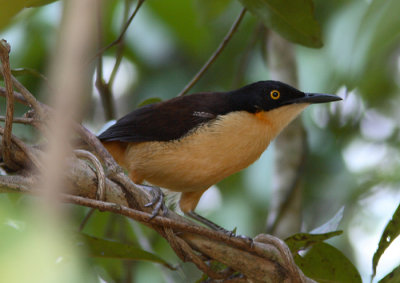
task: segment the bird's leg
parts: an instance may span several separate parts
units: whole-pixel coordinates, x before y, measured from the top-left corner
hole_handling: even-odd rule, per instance
[[[196,220],[205,225],[213,230],[224,233],[225,234],[231,237],[236,237],[248,241],[251,246],[253,242],[252,238],[242,235],[236,235],[236,227],[235,229],[231,231],[227,230],[224,228],[215,223],[200,215],[193,211],[190,211],[184,214]]]
[[[139,187],[148,191],[152,194],[153,198],[149,203],[145,204],[145,207],[154,207],[151,216],[149,220],[150,222],[161,210],[163,211],[162,215],[165,217],[169,209],[165,206],[164,201],[164,195],[160,188],[155,186],[139,185],[135,184]]]
[[[188,211],[190,212],[184,213],[188,216],[212,229],[213,230],[222,232],[230,236],[234,236],[236,234],[232,231],[229,231],[227,230],[215,223],[200,215],[193,211]]]

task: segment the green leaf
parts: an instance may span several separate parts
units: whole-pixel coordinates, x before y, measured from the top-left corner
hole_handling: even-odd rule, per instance
[[[162,99],[157,97],[153,97],[155,98],[150,98],[146,99],[138,104],[138,107],[141,107],[147,105],[156,103],[161,102],[162,102]]]
[[[27,7],[34,7],[43,6],[57,1],[59,0],[25,0],[26,4],[24,5]]]
[[[314,9],[312,0],[288,0],[284,1],[278,0],[239,0],[249,11],[262,20],[265,25],[277,32],[290,41],[310,47],[317,48],[322,47],[321,31],[320,26],[314,17]]]
[[[227,10],[228,6],[231,4],[232,0],[221,0],[217,1],[213,0],[196,0],[195,2],[196,8],[201,17],[203,22],[211,21],[218,17],[220,14]]]
[[[309,251],[307,251],[304,257],[297,255],[295,257],[295,262],[301,269],[305,275],[321,283],[327,282],[354,283],[362,282],[361,277],[354,265],[339,250],[328,244],[324,243],[318,243],[312,247]]]
[[[193,54],[194,57],[205,53],[210,47],[213,48],[211,44],[212,37],[207,27],[199,21],[199,14],[196,9],[196,5],[191,1],[185,0],[175,0],[172,5],[170,1],[148,1],[145,7],[149,7],[156,16],[158,21],[162,21],[165,28],[170,32],[168,36],[173,35],[171,38],[175,38],[184,47],[186,52]]]
[[[350,71],[352,76],[356,76],[355,86],[359,88],[371,105],[377,105],[388,100],[392,96],[397,95],[398,86],[396,73],[397,69],[396,64],[393,63],[393,56],[396,54],[400,39],[400,17],[398,17],[398,12],[400,8],[400,1],[396,0],[374,0],[369,4],[360,24],[355,40],[355,44],[351,53],[352,57],[350,64],[351,68]],[[385,99],[382,99],[382,95],[375,95],[378,93],[385,94]]]
[[[400,282],[400,265],[399,265],[383,278],[378,282],[380,283],[396,283]]]
[[[378,248],[373,257],[373,277],[376,273],[376,268],[381,256],[384,252],[400,233],[400,205],[399,205],[393,215],[392,218],[386,226],[379,242]]]
[[[299,252],[297,251],[303,250],[311,246],[322,242],[328,239],[339,235],[343,233],[342,231],[334,231],[329,233],[319,234],[297,233],[285,239],[285,242],[288,246],[292,252],[293,254]]]
[[[163,264],[165,266],[171,269],[175,269],[171,265],[164,260],[158,256],[152,253],[146,251],[138,247],[109,240],[101,239],[84,234],[77,234],[76,245],[86,248],[90,257],[111,258],[117,259],[132,260],[140,260]]]
[[[40,6],[45,5],[58,0],[12,0],[14,1],[6,0],[0,0],[0,29],[1,29],[8,25],[13,17],[25,8],[30,7]]]

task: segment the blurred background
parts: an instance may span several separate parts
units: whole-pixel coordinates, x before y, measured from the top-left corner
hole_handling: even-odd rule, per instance
[[[301,230],[307,232],[325,223],[344,206],[344,216],[339,227],[345,233],[329,241],[347,256],[357,268],[364,280],[368,281],[372,273],[372,258],[384,228],[399,205],[400,165],[400,24],[400,1],[339,0],[335,1],[315,0],[315,17],[321,26],[323,47],[313,48],[285,43],[293,56],[293,64],[287,66],[296,76],[299,89],[308,92],[319,92],[335,94],[343,98],[342,102],[311,106],[302,114],[301,121],[306,131],[307,150],[303,153],[305,157],[301,167],[301,192],[296,213],[301,216]],[[93,91],[83,100],[85,110],[83,123],[93,131],[98,133],[108,120],[123,116],[150,98],[168,99],[176,96],[197,72],[215,50],[242,9],[241,2],[233,0],[176,0],[172,1],[148,0],[143,4],[128,30],[124,43],[105,51],[103,58],[103,78],[107,81],[112,77],[111,91],[115,102],[114,113],[106,114],[98,91],[94,84],[96,77],[95,59],[93,63]],[[237,228],[237,233],[252,236],[266,232],[267,220],[275,201],[276,193],[273,188],[279,173],[275,164],[277,143],[273,143],[257,162],[245,170],[224,180],[203,196],[197,212],[228,229]],[[0,29],[0,36],[11,44],[11,66],[22,83],[43,102],[47,99],[41,96],[43,81],[37,74],[46,74],[50,56],[54,52],[62,13],[62,3],[58,1],[41,7],[25,9]],[[227,91],[255,81],[272,79],[271,60],[275,51],[268,46],[276,35],[266,28],[250,13],[246,13],[242,23],[230,42],[217,60],[190,92],[203,91]],[[152,263],[100,258],[87,258],[78,254],[90,280],[114,282],[195,282],[202,274],[191,264],[182,264],[183,272],[173,272]],[[149,229],[124,217],[96,211],[84,229],[85,233],[98,237],[112,239],[128,243],[137,243],[172,263],[180,262],[165,240]],[[109,0],[104,2],[101,14],[101,48],[119,37],[123,24],[136,6],[136,1]],[[15,230],[24,220],[25,195],[1,194],[2,220]],[[383,255],[377,270],[377,280],[400,264],[400,240],[395,240]],[[15,125],[13,129],[15,135],[28,142],[34,143],[38,137],[29,126]],[[88,209],[82,207],[70,206],[70,228],[76,230]],[[118,53],[122,54],[119,68],[112,74]],[[28,109],[17,104],[17,114],[21,115]],[[5,100],[0,99],[4,110]]]

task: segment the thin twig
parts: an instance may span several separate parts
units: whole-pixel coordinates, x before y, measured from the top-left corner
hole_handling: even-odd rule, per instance
[[[2,64],[1,71],[4,78],[6,89],[7,100],[6,101],[6,117],[3,137],[2,144],[2,156],[4,161],[7,165],[7,167],[14,169],[18,169],[19,166],[14,162],[11,156],[11,147],[12,123],[14,112],[14,106],[13,85],[11,77],[11,71],[10,64],[9,60],[10,46],[5,40],[0,40],[0,57]]]
[[[96,71],[96,78],[95,85],[99,93],[104,111],[105,119],[108,120],[114,119],[115,114],[113,101],[112,96],[113,96],[109,84],[108,85],[103,77],[103,58],[101,53],[98,57]],[[101,5],[98,5],[97,17],[98,41],[98,46],[102,45],[103,40],[102,33],[103,35],[102,26],[102,18]]]
[[[118,70],[122,61],[123,54],[124,48],[124,43],[125,41],[123,36],[118,44],[116,53],[116,57],[114,66],[110,75],[110,77],[108,83],[109,88],[112,89],[113,84],[115,80]],[[129,14],[129,0],[125,0],[125,4],[124,21],[122,22],[126,22]],[[123,24],[121,34],[125,32],[126,31],[124,26]]]
[[[79,227],[79,230],[77,231],[81,232],[83,230],[86,225],[88,221],[91,217],[95,211],[96,209],[94,208],[90,208],[90,209],[87,214],[86,214]]]
[[[19,90],[21,94],[29,105],[32,107],[39,116],[40,118],[44,119],[44,110],[40,102],[38,102],[32,93],[28,90],[13,76],[11,76],[13,83],[14,87],[18,90]]]
[[[13,123],[26,124],[34,124],[36,120],[32,118],[16,117],[14,117],[12,121]],[[7,117],[3,116],[0,116],[0,121],[6,121]]]
[[[16,101],[24,105],[29,106],[29,104],[25,98],[21,93],[14,91],[13,94]],[[5,88],[4,87],[0,87],[0,96],[5,97],[7,96],[7,92]]]
[[[245,14],[247,8],[243,8],[234,23],[225,37],[217,49],[214,53],[200,70],[178,95],[178,96],[182,96],[186,94],[198,81],[202,76],[209,68],[215,61],[220,54],[224,49],[232,37],[233,35],[237,30]]]
[[[110,48],[114,46],[120,42],[124,37],[127,30],[132,21],[136,15],[139,9],[144,2],[146,0],[138,0],[137,6],[136,7],[134,11],[125,25],[120,35],[116,40],[104,47],[96,53],[96,54],[92,59],[92,60],[102,54]]]

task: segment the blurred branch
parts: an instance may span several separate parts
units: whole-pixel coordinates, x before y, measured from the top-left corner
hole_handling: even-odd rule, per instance
[[[278,236],[284,238],[300,231],[302,218],[301,213],[302,205],[302,196],[301,175],[307,151],[306,138],[306,134],[300,119],[296,118],[278,137],[275,143],[275,165],[273,184],[273,199],[267,223],[267,232]],[[275,33],[274,34],[271,30],[266,38],[267,51],[266,58],[272,79],[282,81],[294,86],[297,86],[297,72],[296,61],[293,49],[293,45]]]
[[[233,35],[237,30],[246,12],[246,8],[243,8],[227,34],[217,49],[200,70],[178,95],[178,96],[182,96],[186,94],[199,80],[215,61],[217,58],[222,52],[232,37]]]

